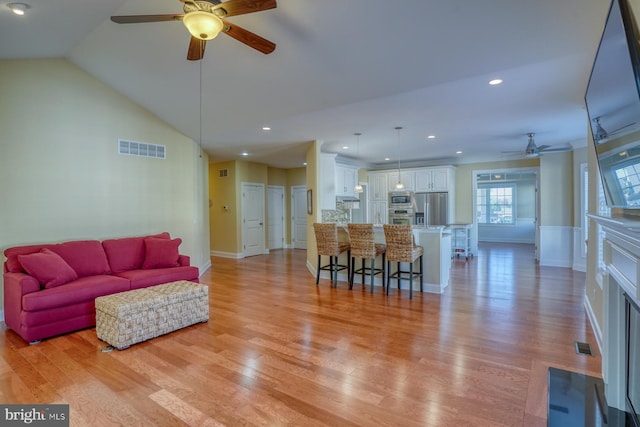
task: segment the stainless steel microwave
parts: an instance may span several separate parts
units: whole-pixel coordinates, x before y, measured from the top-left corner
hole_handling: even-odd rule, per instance
[[[409,191],[396,191],[389,193],[389,208],[398,207],[409,207],[413,205],[414,201],[414,196],[413,192]]]

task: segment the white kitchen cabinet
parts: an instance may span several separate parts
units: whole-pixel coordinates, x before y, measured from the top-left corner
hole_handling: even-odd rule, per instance
[[[369,172],[368,176],[369,188],[369,196],[371,201],[382,201],[386,202],[388,199],[387,172]]]
[[[369,201],[369,222],[378,225],[382,224],[386,224],[388,220],[388,205],[386,200],[384,201]]]
[[[324,153],[320,153],[319,187],[319,199],[320,209],[329,210],[336,210],[336,166],[335,162],[336,154]]]
[[[445,167],[443,168],[425,168],[415,171],[415,192],[448,192],[454,181],[454,169],[451,167]]]
[[[358,168],[351,166],[339,164],[336,164],[335,169],[336,193],[335,191],[336,196],[357,197],[355,193],[355,186],[358,181]]]
[[[415,187],[415,172],[411,170],[400,170],[400,181],[404,186],[403,190],[410,191],[414,191]],[[388,178],[388,187],[389,191],[394,191],[398,182],[398,170],[394,171],[389,171],[387,176]]]

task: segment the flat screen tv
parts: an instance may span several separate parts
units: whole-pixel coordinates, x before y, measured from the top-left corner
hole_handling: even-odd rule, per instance
[[[596,56],[587,88],[585,98],[595,148],[607,202],[610,207],[640,210],[640,38],[636,21],[628,0],[613,0],[611,4],[603,33]]]

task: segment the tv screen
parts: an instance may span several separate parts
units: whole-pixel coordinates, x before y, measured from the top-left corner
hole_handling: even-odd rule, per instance
[[[593,66],[585,97],[586,104],[601,175],[608,205],[615,208],[640,209],[640,68],[639,38],[636,21],[627,0],[613,0],[611,4],[603,33]]]

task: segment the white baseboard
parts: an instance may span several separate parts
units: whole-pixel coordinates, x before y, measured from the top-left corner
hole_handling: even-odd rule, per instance
[[[210,269],[212,265],[211,262],[210,258],[205,264],[199,267],[199,277],[203,275],[206,271]]]
[[[243,253],[233,253],[217,251],[210,251],[210,255],[213,256],[221,257],[226,258],[240,259],[244,257]]]
[[[584,306],[592,328],[600,353],[602,355],[603,347],[603,341],[602,332],[600,326],[597,321],[595,314],[590,303],[589,299],[585,294],[584,301]]]

